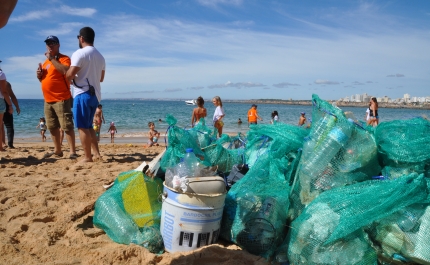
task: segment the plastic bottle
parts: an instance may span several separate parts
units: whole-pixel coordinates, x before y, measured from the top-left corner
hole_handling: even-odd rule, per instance
[[[404,232],[408,232],[412,230],[417,224],[419,220],[424,213],[425,209],[425,206],[419,205],[414,205],[406,208],[400,211],[400,216],[397,221],[397,224],[402,231]]]
[[[306,165],[302,169],[302,173],[308,176],[311,180],[315,180],[325,169],[332,159],[334,158],[341,148],[345,146],[349,139],[351,131],[348,125],[343,128],[337,126],[330,130],[324,140],[317,145],[314,150],[313,156],[306,161]]]
[[[184,163],[186,167],[187,175],[187,177],[191,178],[194,177],[198,177],[199,175],[199,164],[200,164],[198,159],[195,155],[192,148],[188,148],[187,150],[186,148],[186,153],[184,159]]]

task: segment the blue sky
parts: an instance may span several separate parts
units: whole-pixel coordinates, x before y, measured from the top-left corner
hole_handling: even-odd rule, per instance
[[[102,98],[195,98],[200,95],[207,99],[217,95],[224,99],[259,99],[263,98],[294,99],[310,99],[313,92],[325,99],[337,99],[348,95],[366,92],[374,96],[402,97],[406,93],[416,96],[430,96],[430,1],[424,0],[408,1],[361,1],[331,0],[325,1],[217,0],[157,1],[129,0],[105,1],[19,0],[7,26],[0,30],[1,47],[0,54],[1,66],[19,98],[43,98],[35,72],[39,62],[43,62],[45,49],[44,40],[48,35],[58,35],[61,45],[61,52],[70,56],[78,47],[76,36],[82,26],[91,26],[96,32],[95,46],[105,57],[107,66],[105,80],[102,84]]]

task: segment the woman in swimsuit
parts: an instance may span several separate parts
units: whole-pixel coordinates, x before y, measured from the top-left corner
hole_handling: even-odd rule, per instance
[[[378,103],[376,98],[372,96],[371,101],[370,111],[369,115],[370,117],[369,121],[369,125],[371,125],[375,127],[379,124],[378,107]]]
[[[205,118],[207,115],[207,111],[205,107],[204,109],[204,99],[200,96],[199,96],[196,101],[198,107],[193,110],[191,123],[191,127],[194,127],[200,120],[200,118]]]
[[[221,99],[219,96],[215,96],[212,100],[212,102],[216,108],[214,114],[213,118],[214,126],[217,129],[219,137],[221,137],[224,123],[222,120],[224,118],[225,114],[223,108]]]

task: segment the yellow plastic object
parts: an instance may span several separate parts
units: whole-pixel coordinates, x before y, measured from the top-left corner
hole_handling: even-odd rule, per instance
[[[128,171],[130,172],[125,172],[117,177],[118,182],[122,182],[127,180],[132,177],[127,185],[122,192],[122,198],[125,211],[130,215],[133,220],[139,227],[150,226],[161,223],[158,216],[159,211],[161,211],[161,202],[159,198],[163,188],[161,179],[156,178],[152,179],[146,176],[141,171]]]

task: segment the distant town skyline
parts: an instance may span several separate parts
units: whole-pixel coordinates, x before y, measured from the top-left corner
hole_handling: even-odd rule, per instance
[[[345,102],[369,102],[371,98],[372,97],[376,97],[376,98],[378,102],[395,103],[419,103],[430,102],[430,96],[412,96],[411,98],[411,95],[407,93],[404,94],[402,98],[397,98],[393,99],[388,96],[380,97],[373,96],[366,93],[362,93],[364,94],[355,94],[341,98],[338,100]]]

